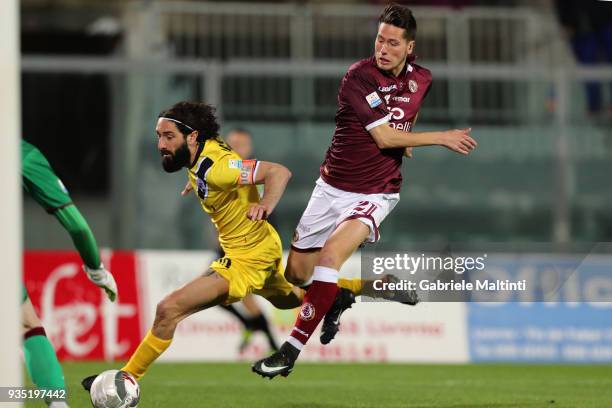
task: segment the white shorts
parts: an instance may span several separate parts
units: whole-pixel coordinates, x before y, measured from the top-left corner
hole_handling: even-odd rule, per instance
[[[307,207],[300,220],[293,237],[292,246],[298,249],[308,249],[321,248],[332,233],[340,223],[350,219],[357,219],[369,227],[370,233],[365,242],[377,242],[380,237],[378,227],[399,201],[399,193],[391,193],[367,194],[348,192],[331,186],[319,178],[313,191]]]

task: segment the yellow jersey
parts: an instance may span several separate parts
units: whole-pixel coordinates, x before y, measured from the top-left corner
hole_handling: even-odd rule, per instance
[[[189,179],[194,192],[197,196],[204,211],[209,214],[219,234],[219,241],[224,251],[229,252],[251,248],[259,243],[271,233],[267,221],[251,221],[246,216],[250,206],[259,202],[258,190],[254,184],[254,179],[257,167],[257,160],[243,160],[226,144],[221,139],[207,139],[204,144],[200,145],[196,158],[188,170]]]

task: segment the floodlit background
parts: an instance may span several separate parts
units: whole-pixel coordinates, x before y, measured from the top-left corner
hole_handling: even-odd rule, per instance
[[[179,326],[174,343],[162,359],[173,364],[157,366],[142,382],[144,399],[152,404],[191,406],[180,398],[199,398],[194,388],[218,399],[209,406],[264,406],[292,399],[301,385],[312,393],[300,407],[324,406],[311,384],[329,384],[329,395],[344,399],[344,388],[355,390],[360,406],[445,406],[533,405],[565,395],[567,406],[610,406],[609,380],[592,367],[546,368],[495,366],[436,366],[441,363],[516,362],[545,363],[612,363],[612,302],[612,262],[609,249],[592,243],[612,241],[612,3],[592,0],[529,1],[425,0],[408,2],[418,22],[416,62],[432,70],[434,83],[419,115],[416,131],[470,127],[480,146],[467,158],[438,147],[418,148],[404,164],[402,199],[382,226],[382,244],[388,249],[466,247],[475,252],[496,251],[489,259],[491,277],[532,280],[528,297],[499,297],[504,303],[423,303],[414,308],[388,303],[359,303],[343,316],[341,333],[329,347],[312,340],[301,355],[307,361],[436,364],[414,370],[402,365],[376,373],[397,373],[369,388],[373,366],[356,370],[344,365],[308,366],[278,388],[263,388],[251,378],[246,364],[268,353],[266,340],[259,336],[240,353],[241,325],[218,307],[189,318]],[[104,264],[115,274],[120,290],[119,301],[111,305],[80,271],[81,262],[66,232],[30,198],[24,195],[25,283],[61,360],[112,360],[128,358],[150,326],[157,302],[170,291],[202,272],[215,257],[216,243],[212,228],[194,196],[180,197],[186,173],[167,174],[161,168],[154,130],[158,112],[180,100],[202,100],[217,106],[223,134],[238,126],[253,132],[256,158],[283,163],[294,175],[274,215],[286,249],[318,175],[318,169],[333,135],[337,92],[342,77],[351,63],[371,55],[383,1],[293,1],[261,2],[21,0],[21,17],[23,137],[40,148],[70,191],[102,247]],[[283,341],[295,319],[296,311],[276,311],[261,301],[278,340]],[[80,377],[118,364],[90,365],[81,362],[64,366],[72,390]],[[176,362],[239,361],[237,366],[191,365],[199,374],[168,383],[186,368]],[[356,253],[340,271],[344,276],[359,276],[360,256]],[[400,388],[405,394],[399,403],[371,402],[384,394],[393,399]],[[255,393],[235,393],[245,383],[252,384]],[[567,253],[577,249],[587,251],[568,259]],[[217,392],[217,385],[234,390],[226,394]],[[249,394],[253,404],[235,400]],[[74,393],[86,405],[86,393]],[[333,406],[348,406],[348,398]],[[473,370],[486,370],[481,379]]]
[[[27,0],[21,1],[23,118],[23,137],[39,147],[49,159],[89,221],[101,245],[114,248],[202,249],[214,247],[214,236],[195,199],[178,197],[186,178],[182,173],[167,175],[161,169],[154,132],[156,113],[179,100],[202,100],[217,106],[223,133],[238,125],[253,132],[256,158],[284,163],[295,174],[276,212],[276,224],[286,244],[307,201],[333,130],[338,84],[350,63],[372,54],[377,18],[385,1],[298,1],[258,2]],[[432,70],[435,83],[420,113],[416,131],[471,126],[480,146],[468,159],[439,148],[417,148],[414,159],[405,161],[402,201],[382,230],[385,242],[400,248],[414,242],[591,242],[612,240],[612,192],[608,176],[612,171],[612,69],[612,59],[610,3],[594,1],[421,1],[409,2],[418,21],[416,61]],[[71,248],[70,240],[61,228],[39,227],[50,220],[29,197],[25,198],[25,244],[27,248]]]

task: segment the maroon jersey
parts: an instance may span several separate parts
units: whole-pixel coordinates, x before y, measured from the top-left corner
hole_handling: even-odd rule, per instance
[[[341,82],[338,98],[338,109],[336,115],[336,126],[332,141],[320,170],[322,179],[332,186],[345,191],[368,194],[375,193],[399,193],[402,180],[401,166],[404,149],[379,149],[368,131],[375,127],[385,123],[398,130],[410,132],[416,116],[430,86],[432,78],[429,70],[412,63],[407,62],[403,71],[396,77],[377,68],[375,58],[371,57],[357,62],[351,66]]]

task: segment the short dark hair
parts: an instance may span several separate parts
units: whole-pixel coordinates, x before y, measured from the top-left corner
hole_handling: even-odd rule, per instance
[[[378,20],[379,25],[383,23],[389,24],[404,29],[404,38],[410,41],[415,40],[417,28],[417,24],[411,10],[407,7],[393,3],[391,3],[385,7]]]
[[[159,113],[158,118],[164,117],[182,122],[180,123],[175,123],[180,132],[185,136],[196,130],[198,131],[197,141],[202,142],[219,136],[219,126],[215,114],[216,110],[213,106],[200,102],[193,102],[183,101],[177,103],[171,107]]]

